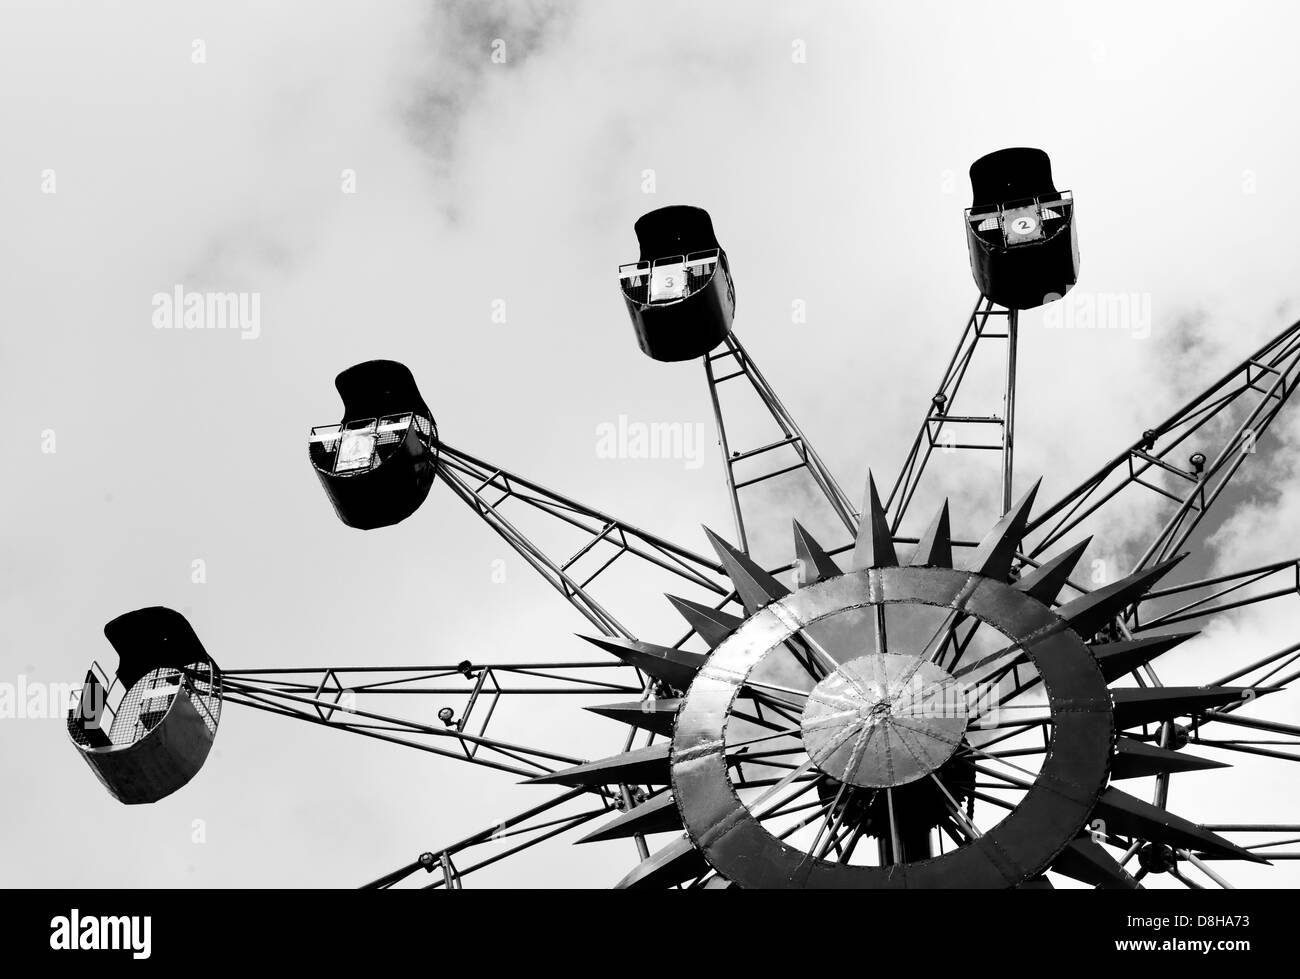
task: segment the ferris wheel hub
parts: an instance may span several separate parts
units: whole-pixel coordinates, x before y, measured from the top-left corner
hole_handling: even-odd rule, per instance
[[[840,782],[863,787],[895,787],[921,779],[940,768],[959,747],[968,721],[968,708],[953,677],[940,666],[913,654],[872,654],[843,663],[813,688],[801,717],[801,731],[804,745],[816,767]]]

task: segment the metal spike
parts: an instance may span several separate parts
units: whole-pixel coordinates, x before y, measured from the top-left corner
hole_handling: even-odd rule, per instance
[[[952,568],[953,564],[950,525],[949,503],[946,499],[919,542],[909,562],[909,566]]]
[[[1116,780],[1142,777],[1179,772],[1231,767],[1227,764],[1164,748],[1126,737],[1117,737],[1111,768],[1111,779]]]
[[[594,831],[575,841],[578,844],[625,838],[640,834],[680,831],[684,828],[679,811],[670,792],[663,793],[623,813]]]
[[[1072,600],[1059,608],[1058,612],[1084,639],[1089,639],[1101,628],[1140,597],[1161,578],[1187,556],[1182,554]]]
[[[695,675],[707,659],[704,655],[644,642],[604,636],[598,637],[579,635],[585,640],[617,656],[629,664],[676,689],[683,690],[688,688]]]
[[[679,698],[656,698],[642,701],[635,701],[597,706],[589,706],[585,709],[636,728],[667,737],[672,735],[676,712],[681,702]]]
[[[746,610],[751,614],[774,600],[786,597],[790,592],[774,578],[756,564],[745,554],[734,548],[705,526],[705,533],[717,553],[725,571],[731,580]]]
[[[1107,787],[1094,808],[1094,816],[1104,821],[1106,832],[1203,852],[1213,856],[1267,864],[1269,860],[1242,848],[1192,822],[1112,787]]]
[[[1029,490],[994,526],[982,540],[968,566],[969,570],[973,573],[1003,581],[1009,581],[1011,567],[1024,534],[1033,504],[1041,482],[1041,477]]]
[[[1200,634],[1195,632],[1144,637],[1131,640],[1092,645],[1091,649],[1108,683],[1134,671],[1169,650]]]
[[[582,764],[525,780],[526,784],[558,784],[576,787],[593,787],[613,784],[668,785],[671,781],[669,755],[671,744],[664,742],[596,761]]]
[[[796,563],[803,570],[797,582],[799,586],[809,585],[841,574],[839,567],[820,545],[796,519],[793,523]]]
[[[1205,710],[1241,700],[1253,690],[1254,695],[1271,692],[1270,688],[1214,687],[1147,687],[1113,689],[1115,728],[1122,729],[1147,723],[1168,721],[1181,716],[1191,716]]]
[[[711,648],[715,648],[743,623],[744,619],[708,606],[669,594],[665,596],[683,616],[691,627],[700,635]]]
[[[650,856],[630,872],[615,888],[621,889],[669,887],[689,881],[708,871],[708,863],[687,837],[683,836]]]
[[[880,500],[873,476],[869,472],[863,511],[860,522],[852,560],[853,571],[876,567],[892,567],[898,564],[887,516]]]
[[[1055,601],[1092,539],[1089,537],[1020,578],[1015,584],[1015,588],[1046,604],[1051,604]]]
[[[1071,842],[1054,860],[1049,869],[1055,872],[1101,889],[1140,889],[1141,885],[1099,844],[1089,837],[1081,837]]]

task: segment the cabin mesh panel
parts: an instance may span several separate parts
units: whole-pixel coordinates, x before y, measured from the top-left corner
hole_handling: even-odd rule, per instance
[[[189,686],[191,699],[203,720],[210,733],[215,733],[221,710],[221,682],[220,675],[210,662],[190,664],[186,669],[186,676]]]
[[[1008,246],[1003,226],[1002,213],[1014,203],[1018,206],[1026,202],[1005,202],[995,214],[983,209],[977,212],[968,212],[968,217],[978,238],[999,248]],[[1037,207],[1040,220],[1042,224],[1044,238],[1049,238],[1064,225],[1064,221],[1071,216],[1073,207],[1072,197],[1063,196],[1046,199],[1034,199],[1030,202]]]
[[[691,253],[685,256],[684,267],[686,278],[684,293],[668,301],[675,301],[688,297],[708,285],[717,267],[720,252],[717,248]],[[625,296],[634,303],[645,306],[651,303],[650,289],[652,262],[639,262],[634,264],[620,267],[620,285]]]
[[[91,719],[81,717],[79,711],[81,702],[79,697],[77,702],[69,711],[67,722],[67,728],[70,736],[75,743],[82,747],[98,747],[99,743],[93,739],[86,729],[86,725]]]
[[[686,295],[693,294],[706,286],[712,278],[717,265],[718,252],[714,251],[702,253],[693,253],[687,257],[686,267],[687,283]]]
[[[427,447],[431,447],[434,436],[433,424],[429,418],[411,413],[391,415],[378,420],[375,436],[375,452],[372,456],[370,465],[344,471],[343,475],[370,471],[392,455],[405,440],[410,427],[414,425],[421,442]],[[310,459],[316,468],[331,474],[335,472],[337,455],[342,444],[343,426],[336,425],[313,428],[309,442]],[[358,425],[358,420],[353,420],[349,425]]]
[[[342,435],[341,426],[332,425],[313,428],[309,443],[310,454],[313,465],[317,468],[327,472],[332,472]]]
[[[68,733],[73,741],[80,746],[90,748],[104,747],[114,714],[110,698],[114,690],[114,682],[105,676],[96,662],[82,687],[69,707],[66,720]]]
[[[1045,226],[1050,232],[1051,228],[1050,222],[1067,219],[1071,215],[1073,206],[1073,199],[1063,198],[1061,199],[1040,201],[1041,215]]]
[[[627,299],[638,305],[647,305],[649,300],[650,262],[640,262],[633,266],[626,266],[620,269],[620,284]]]
[[[70,713],[67,724],[68,732],[73,741],[82,747],[91,747],[92,743],[80,720],[74,711]]]
[[[113,745],[124,746],[136,743],[163,720],[182,684],[189,690],[191,699],[210,733],[215,733],[220,713],[220,680],[209,662],[188,664],[183,670],[167,667],[153,670],[141,677],[124,695],[118,707],[109,734]]]
[[[408,414],[400,416],[388,416],[380,419],[377,429],[377,444],[381,451],[386,447],[400,443],[405,437],[411,423],[412,416]]]

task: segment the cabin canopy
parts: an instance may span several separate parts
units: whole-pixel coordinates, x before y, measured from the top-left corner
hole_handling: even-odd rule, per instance
[[[969,170],[973,193],[972,208],[993,207],[1007,202],[1035,198],[1051,198],[1060,196],[1053,183],[1049,157],[1042,149],[1017,147],[1003,149],[987,154],[974,162]]]
[[[720,249],[709,214],[702,208],[686,205],[671,205],[647,213],[636,221],[634,227],[640,247],[640,261],[651,261],[668,256],[680,255],[713,249]]]
[[[423,400],[410,370],[404,364],[389,360],[371,360],[350,367],[336,375],[335,384],[344,404],[344,421],[413,412],[431,418],[431,413]]]

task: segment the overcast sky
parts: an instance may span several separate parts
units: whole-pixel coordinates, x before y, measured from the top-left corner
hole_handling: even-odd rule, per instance
[[[736,331],[845,486],[858,497],[868,468],[891,483],[975,297],[962,229],[969,162],[1002,145],[1042,146],[1052,155],[1057,186],[1075,191],[1082,262],[1079,297],[1121,292],[1151,304],[1150,332],[1045,330],[1041,310],[1022,317],[1019,484],[1042,472],[1050,500],[1300,313],[1295,39],[1300,13],[1291,3],[1159,3],[588,3],[2,4],[0,8],[0,444],[4,558],[0,563],[0,682],[75,682],[93,659],[114,663],[101,626],[122,611],[161,603],[183,611],[222,667],[585,658],[584,622],[443,487],[399,527],[362,534],[336,521],[305,458],[307,429],[339,419],[333,375],[356,361],[387,356],[410,365],[447,441],[701,550],[701,522],[729,531],[721,467],[711,443],[704,462],[600,458],[597,427],[615,421],[713,423],[699,364],[654,364],[637,351],[613,272],[637,254],[632,221],[670,202],[708,207],[737,281]],[[360,883],[545,797],[511,777],[230,706],[206,767],[189,787],[155,806],[124,808],[105,794],[65,738],[62,718],[0,720],[0,884],[120,886],[349,885]],[[1293,410],[1266,443],[1196,567],[1229,570],[1300,555],[1300,426]],[[1297,821],[1296,766],[1239,767],[1171,795],[1171,807],[1198,821]],[[1300,605],[1292,601],[1221,623],[1169,670],[1201,683],[1297,639]],[[485,883],[609,885],[631,867],[630,846],[554,843],[482,875]],[[259,294],[260,332],[155,330],[153,297],[175,288]],[[1117,512],[1094,553],[1121,564],[1155,525],[1152,507]],[[622,732],[560,721],[577,706],[537,714],[593,757],[615,750]],[[958,532],[983,529],[986,487],[953,483]],[[1294,863],[1233,878],[1267,885],[1300,885]],[[1299,702],[1279,696],[1266,713],[1295,721]],[[786,534],[789,512],[772,512],[771,533]],[[791,322],[793,301],[806,302],[807,322]]]

